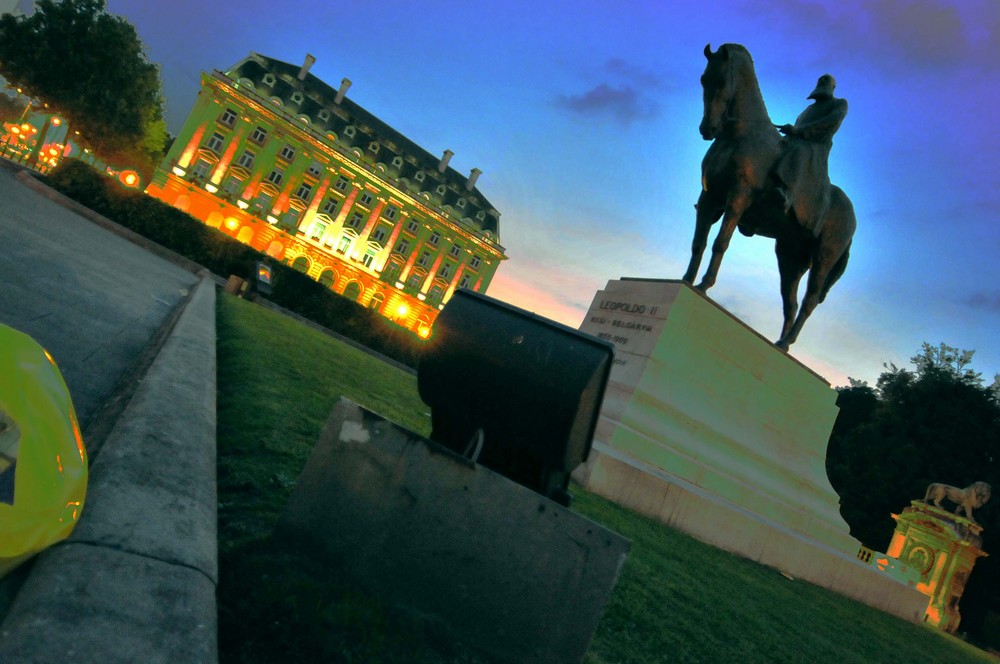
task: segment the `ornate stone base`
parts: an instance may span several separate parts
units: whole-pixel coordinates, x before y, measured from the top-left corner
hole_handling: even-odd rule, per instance
[[[982,527],[977,523],[930,504],[915,500],[900,514],[891,515],[898,522],[887,553],[918,572],[920,576],[916,589],[930,598],[923,620],[950,633],[955,633],[961,619],[958,604],[973,566],[979,557],[988,555],[980,548]]]
[[[829,483],[825,468],[826,448],[837,413],[836,393],[823,379],[691,287],[678,281],[625,279],[611,281],[597,295],[580,330],[615,343],[616,355],[590,459],[574,475],[586,488],[719,547],[779,569],[910,620],[920,621],[926,601],[920,594],[857,559],[861,546],[839,514],[839,498]]]

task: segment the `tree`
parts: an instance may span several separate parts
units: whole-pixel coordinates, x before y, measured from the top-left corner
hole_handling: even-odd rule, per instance
[[[833,429],[827,455],[827,467],[831,483],[841,496],[841,511],[853,534],[870,548],[885,552],[895,525],[890,516],[908,506],[911,500],[922,498],[928,483],[939,482],[965,487],[975,481],[986,481],[994,487],[994,499],[974,514],[983,527],[983,548],[994,555],[978,562],[962,599],[963,629],[974,633],[981,626],[987,606],[1000,613],[1000,562],[1000,406],[991,387],[984,387],[981,375],[970,368],[974,351],[961,351],[941,343],[937,348],[925,342],[920,353],[912,357],[913,371],[888,364],[874,388],[854,380],[849,387],[838,388],[840,413]]]
[[[165,135],[161,89],[158,67],[146,61],[143,46],[132,25],[123,18],[107,14],[105,0],[37,0],[35,12],[29,16],[3,15],[0,19],[0,74],[65,117],[80,134],[81,140],[107,161],[133,163],[148,168],[162,149]]]

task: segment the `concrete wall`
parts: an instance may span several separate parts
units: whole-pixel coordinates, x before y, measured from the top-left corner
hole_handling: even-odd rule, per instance
[[[342,398],[333,411],[279,523],[280,535],[296,539],[384,597],[438,621],[464,644],[508,661],[541,662],[581,662],[631,546],[628,540],[487,469],[472,463]]]

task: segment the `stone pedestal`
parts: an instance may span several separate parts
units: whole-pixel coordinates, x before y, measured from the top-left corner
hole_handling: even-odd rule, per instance
[[[616,354],[590,459],[574,476],[589,490],[688,533],[705,542],[771,566],[913,621],[921,619],[926,598],[857,559],[862,548],[839,513],[839,498],[828,481],[825,466],[827,444],[837,414],[836,393],[826,381],[690,286],[673,280],[622,279],[609,281],[604,290],[598,292],[580,330],[615,343]]]
[[[582,661],[631,546],[627,539],[492,471],[396,425],[342,398],[333,410],[279,522],[281,536],[294,539],[382,597],[439,623],[459,641],[504,661],[563,664]]]
[[[950,633],[955,633],[961,619],[958,605],[970,574],[977,558],[988,555],[980,548],[982,527],[970,520],[915,499],[901,514],[891,516],[898,522],[887,553],[918,572],[920,576],[916,589],[930,598],[927,605],[924,620]]]

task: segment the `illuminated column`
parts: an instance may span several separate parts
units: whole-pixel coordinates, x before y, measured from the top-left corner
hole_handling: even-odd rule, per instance
[[[382,211],[386,203],[384,199],[378,199],[377,203],[371,212],[365,226],[354,243],[355,250],[351,252],[354,258],[359,258],[361,257],[359,252],[364,253],[364,249],[368,238],[375,227],[380,217]]]
[[[424,295],[428,292],[444,257],[443,253],[439,253],[428,272],[428,273],[420,290],[420,293]]]
[[[286,212],[289,206],[289,201],[292,191],[300,186],[302,182],[302,176],[309,163],[311,163],[312,158],[301,152],[288,166],[284,172],[284,176],[286,183],[284,187],[281,191],[272,209],[272,213],[276,215]]]
[[[352,186],[352,189],[344,201],[340,212],[335,219],[333,226],[336,229],[342,226],[350,211],[359,192],[359,188],[356,186]]]
[[[466,269],[466,265],[463,263],[459,263],[454,276],[449,284],[445,294],[442,299],[442,303],[446,302],[450,299],[457,287],[460,278]]]
[[[384,268],[390,253],[406,221],[407,215],[401,213],[399,222],[394,227],[390,236],[381,250],[373,263],[374,269],[380,274]]]
[[[213,94],[210,90],[205,88],[204,78],[202,82],[203,88],[199,93],[196,102],[165,159],[163,165],[165,170],[173,160],[177,159],[179,167],[186,168],[189,164],[195,151],[203,136],[208,124],[212,122],[218,111]]]
[[[400,274],[399,279],[400,282],[404,283],[417,259],[423,244],[417,243],[405,264]]]
[[[225,173],[240,145],[242,140],[249,130],[249,124],[241,120],[239,125],[232,135],[230,142],[219,161],[210,178],[210,182],[215,185],[219,185]]]
[[[259,150],[254,159],[253,172],[248,187],[244,189],[243,199],[249,201],[258,194],[262,178],[272,170],[276,162],[277,152],[282,142],[273,137],[263,147],[252,141],[247,142]],[[251,119],[250,126],[257,126],[257,122]],[[260,122],[262,126],[266,123]]]
[[[298,226],[298,230],[304,232],[312,222],[317,214],[317,210],[325,195],[329,187],[331,178],[328,173],[322,179],[317,189],[309,206],[303,216]]]

